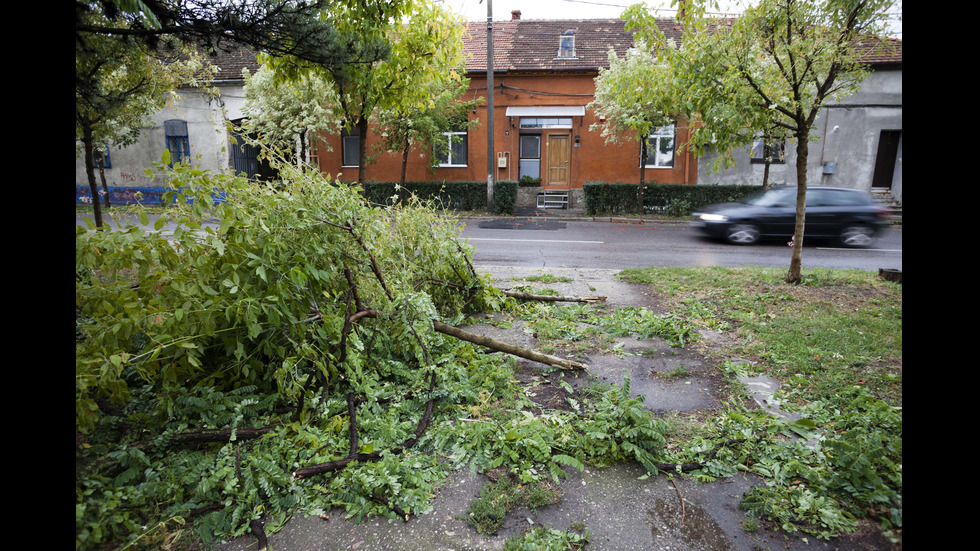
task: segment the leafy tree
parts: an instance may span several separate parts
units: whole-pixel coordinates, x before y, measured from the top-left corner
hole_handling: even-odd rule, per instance
[[[658,51],[676,80],[674,89],[680,91],[678,105],[686,112],[698,116],[691,147],[704,148],[710,143],[726,155],[752,141],[760,131],[776,137],[791,137],[796,143],[797,202],[793,249],[787,282],[800,283],[809,147],[813,123],[825,104],[856,91],[868,72],[859,55],[863,47],[875,43],[883,28],[884,15],[891,4],[891,0],[830,0],[819,2],[796,0],[762,0],[731,21],[719,20],[707,14],[705,1],[685,2],[684,34],[680,45],[669,44],[651,22],[645,6],[633,6],[623,14],[630,26],[640,29],[639,37],[653,37],[661,47]]]
[[[613,50],[609,52],[609,69],[602,68],[595,80],[595,99],[587,106],[599,116],[600,122],[593,125],[592,130],[600,130],[607,143],[618,143],[624,140],[634,140],[640,143],[640,192],[642,197],[648,153],[647,144],[649,136],[656,128],[674,123],[674,115],[677,111],[667,66],[660,62],[653,54],[645,42],[639,42],[620,59]]]
[[[469,120],[467,113],[481,103],[482,99],[461,101],[461,96],[468,90],[468,79],[462,79],[458,81],[436,83],[442,88],[431,91],[432,103],[418,107],[406,107],[401,110],[391,109],[378,110],[377,119],[381,134],[379,148],[385,151],[401,153],[402,161],[400,184],[405,185],[408,160],[410,151],[413,146],[419,149],[421,156],[436,159],[441,157],[448,151],[450,144],[444,139],[444,133],[451,129],[463,129],[479,124],[478,119]]]
[[[338,131],[339,121],[333,112],[337,103],[335,90],[329,83],[313,74],[305,76],[287,86],[276,84],[274,72],[264,63],[254,76],[245,71],[245,101],[243,112],[247,117],[242,126],[246,131],[257,134],[263,142],[277,150],[298,148],[298,162],[307,162],[307,151],[315,146],[325,133]]]
[[[134,143],[143,129],[151,125],[150,116],[161,109],[171,99],[180,85],[190,83],[205,84],[210,76],[198,56],[181,51],[179,57],[175,54],[168,56],[147,53],[137,42],[97,34],[76,41],[76,154],[84,155],[87,178],[91,189],[96,225],[102,227],[102,215],[95,175],[95,158],[101,155],[102,144],[111,143],[123,146]],[[86,14],[86,20],[103,24],[110,23],[107,18],[93,11]]]
[[[456,69],[462,65],[462,33],[466,31],[454,15],[428,0],[363,1],[342,0],[335,3],[323,17],[332,21],[340,35],[346,54],[329,62],[317,62],[291,57],[276,58],[269,61],[283,80],[295,80],[311,73],[329,78],[337,92],[339,106],[338,113],[348,131],[356,131],[359,136],[359,163],[358,182],[364,182],[367,162],[367,139],[369,122],[378,110],[406,113],[432,105],[434,88],[462,79]]]

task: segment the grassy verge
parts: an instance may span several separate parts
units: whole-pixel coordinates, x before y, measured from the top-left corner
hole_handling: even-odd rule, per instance
[[[785,396],[800,405],[822,400],[834,400],[841,388],[861,387],[893,407],[902,407],[902,286],[879,280],[875,274],[859,271],[810,270],[801,286],[783,284],[784,270],[752,268],[709,268],[689,269],[649,268],[623,271],[620,277],[629,282],[648,284],[670,301],[674,310],[691,322],[709,328],[729,329],[735,345],[723,353],[756,359],[755,369],[777,378],[788,385]]]
[[[784,270],[751,268],[648,269],[622,271],[621,279],[652,286],[686,322],[727,334],[726,346],[706,351],[717,356],[726,375],[765,374],[781,383],[777,397],[783,408],[797,413],[801,420],[790,423],[770,418],[749,407],[733,405],[707,421],[681,447],[680,456],[698,460],[700,450],[726,445],[696,476],[704,481],[746,470],[763,477],[767,483],[752,490],[741,504],[744,510],[785,530],[827,537],[854,530],[862,519],[874,520],[893,541],[902,538],[902,287],[862,271],[808,270],[802,285],[790,286],[782,282]],[[737,357],[752,360],[748,362],[726,360]]]

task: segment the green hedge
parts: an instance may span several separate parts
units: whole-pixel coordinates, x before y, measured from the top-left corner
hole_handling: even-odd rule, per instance
[[[647,184],[644,186],[643,213],[656,212],[673,216],[682,216],[691,214],[695,209],[709,204],[736,201],[749,194],[759,190],[761,186],[747,185],[694,185],[672,184]],[[603,214],[640,213],[639,202],[639,184],[586,182],[583,187],[586,214],[592,215]]]
[[[487,198],[487,181],[475,182],[423,181],[425,182],[406,182],[399,194],[395,182],[369,182],[364,185],[365,198],[374,203],[388,205],[392,204],[394,196],[405,197],[412,193],[424,200],[434,200],[451,210],[486,210]],[[515,211],[517,197],[518,183],[512,180],[494,181],[494,213],[510,214]]]

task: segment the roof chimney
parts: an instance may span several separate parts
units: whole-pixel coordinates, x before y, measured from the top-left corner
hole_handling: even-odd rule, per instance
[[[511,12],[512,20],[520,20],[521,18],[521,11],[519,10],[512,10]]]

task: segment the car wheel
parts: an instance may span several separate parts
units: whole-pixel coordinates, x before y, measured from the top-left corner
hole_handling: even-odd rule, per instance
[[[858,225],[846,226],[842,231],[840,237],[841,242],[844,246],[851,247],[867,247],[872,243],[874,233],[872,229],[866,226]]]
[[[731,225],[726,231],[726,239],[729,243],[741,245],[748,245],[756,243],[760,237],[760,230],[756,225],[748,223],[737,223]]]

